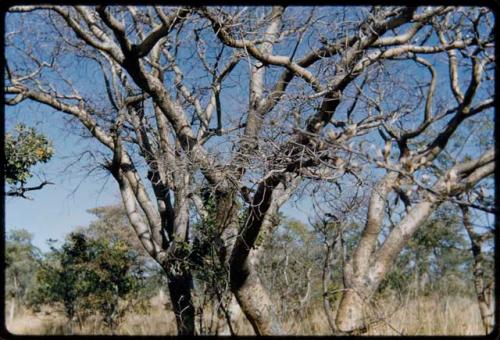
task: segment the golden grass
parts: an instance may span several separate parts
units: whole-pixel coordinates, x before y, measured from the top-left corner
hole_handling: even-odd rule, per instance
[[[416,299],[406,298],[403,302],[391,296],[386,298],[377,305],[377,315],[371,315],[371,319],[378,318],[378,322],[371,324],[368,329],[367,335],[483,335],[484,333],[477,303],[474,299],[465,297],[452,297],[429,296]],[[67,320],[62,314],[46,309],[38,313],[34,313],[26,310],[20,312],[10,323],[7,319],[7,328],[11,333],[27,335],[85,334],[112,334],[96,319],[90,319],[86,321],[82,328],[70,326]],[[176,335],[175,318],[173,312],[166,310],[160,303],[152,306],[150,314],[128,314],[117,328],[115,334],[120,335]],[[284,329],[287,334],[294,335],[327,335],[332,334],[322,308],[319,306],[290,317],[284,322]],[[235,325],[239,335],[253,335],[252,329],[247,321],[242,317]]]
[[[456,296],[452,297],[428,296],[423,296],[416,299],[408,299],[401,301],[393,297],[386,298],[375,306],[376,314],[372,313],[369,318],[374,322],[369,325],[366,335],[485,335],[477,301],[471,298]],[[288,334],[299,335],[332,335],[325,314],[321,308],[316,308],[304,316],[303,321],[297,322],[291,318],[284,325]]]
[[[388,315],[392,314],[387,323],[380,322],[369,329],[368,334],[373,335],[481,335],[485,334],[477,301],[473,299],[465,297],[457,296],[452,297],[448,296],[443,297],[435,295],[418,299],[396,302],[394,298],[392,303],[386,304],[380,304],[381,310]],[[397,304],[402,306],[394,312],[389,308]]]
[[[7,330],[11,333],[18,335],[43,335],[94,334],[109,335],[113,333],[97,318],[90,318],[84,322],[81,328],[77,325],[70,325],[68,320],[61,312],[55,311],[49,311],[48,307],[44,311],[36,313],[25,310],[17,315],[12,321],[7,320],[6,324]],[[130,313],[126,315],[123,320],[117,327],[115,331],[116,335],[176,335],[175,316],[172,312],[158,306],[152,306],[150,314],[139,314]]]

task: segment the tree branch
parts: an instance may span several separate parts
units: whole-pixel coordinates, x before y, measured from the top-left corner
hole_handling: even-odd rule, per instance
[[[16,188],[12,189],[5,193],[6,197],[7,196],[21,197],[27,199],[32,199],[31,197],[25,196],[25,193],[30,191],[34,191],[42,189],[45,185],[52,185],[55,183],[47,181],[43,181],[42,183],[37,186],[28,187],[24,187],[22,184],[19,188]]]

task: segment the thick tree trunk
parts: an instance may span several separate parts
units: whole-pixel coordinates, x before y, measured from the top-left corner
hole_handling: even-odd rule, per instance
[[[413,207],[398,225],[392,230],[378,250],[367,252],[358,251],[354,255],[364,254],[363,257],[355,259],[346,264],[344,270],[344,282],[346,290],[342,298],[337,315],[336,323],[339,330],[350,333],[355,332],[362,332],[366,328],[365,319],[363,315],[363,309],[367,307],[384,277],[403,248],[415,232],[425,221],[435,209],[439,205],[432,201],[423,201]],[[356,260],[360,265],[356,266]],[[362,237],[369,234],[365,233]]]
[[[241,270],[232,270],[231,275],[231,288],[242,310],[251,324],[257,336],[258,335],[282,335],[283,331],[275,310],[274,305],[270,299],[266,289],[263,285],[257,272],[255,267],[249,261],[252,254],[250,254],[244,266]]]
[[[191,296],[191,291],[193,284],[193,280],[190,273],[182,273],[179,275],[166,274],[169,281],[168,285],[171,301],[175,315],[178,332],[178,335],[195,335],[195,308],[194,308]]]
[[[489,282],[485,283],[485,275],[483,267],[484,255],[482,252],[482,236],[475,231],[470,220],[469,212],[467,207],[461,206],[463,217],[463,222],[471,241],[471,248],[474,260],[473,267],[474,282],[476,293],[478,303],[483,324],[486,334],[489,334],[493,330],[494,322],[494,307],[493,292],[492,288],[493,282]]]
[[[231,190],[221,190],[216,192],[217,209],[216,220],[218,231],[219,229],[222,247],[219,252],[219,256],[220,260],[226,267],[230,267],[230,258],[238,232],[239,221],[238,219],[239,207],[236,201],[236,192]],[[228,305],[218,334],[226,336],[237,335],[238,331],[236,325],[237,321],[243,313],[239,304],[234,294],[230,291],[231,299]]]
[[[298,177],[294,179],[285,187],[281,182],[281,178],[270,177],[260,184],[253,198],[253,206],[249,210],[249,216],[245,224],[240,230],[239,236],[236,240],[229,260],[231,289],[235,296],[243,312],[252,325],[256,335],[283,335],[283,329],[267,291],[258,274],[257,270],[263,248],[256,243],[259,232],[262,239],[266,239],[268,234],[278,223],[276,218],[279,207],[286,201],[299,182]]]
[[[344,293],[337,312],[336,325],[341,332],[353,333],[355,332],[362,333],[366,330],[365,313],[366,304],[370,301],[373,289],[365,286],[358,282],[350,282],[346,284]]]
[[[485,329],[485,334],[489,334],[493,330],[494,324],[494,307],[493,292],[491,287],[486,287],[481,291],[477,293],[477,298],[484,329]],[[479,284],[476,278],[476,291],[478,291],[478,286]],[[482,285],[482,279],[480,283]]]
[[[343,332],[363,331],[365,327],[365,321],[363,315],[363,305],[370,297],[367,287],[368,280],[367,275],[371,265],[377,242],[382,225],[386,203],[386,199],[390,191],[398,176],[394,171],[386,175],[373,189],[371,195],[368,210],[366,224],[357,247],[356,248],[351,259],[344,266],[344,283],[345,289],[337,312],[336,323],[338,329]]]

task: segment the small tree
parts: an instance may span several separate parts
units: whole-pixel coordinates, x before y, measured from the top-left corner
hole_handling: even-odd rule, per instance
[[[16,308],[21,304],[26,304],[29,293],[33,286],[32,285],[38,265],[39,253],[39,249],[32,244],[32,240],[33,236],[27,231],[23,229],[9,231],[7,237],[5,247],[5,280],[6,298],[11,300],[9,315],[9,319],[12,320],[16,312]]]
[[[166,286],[166,277],[165,273],[158,264],[158,263],[151,258],[143,247],[128,220],[125,209],[122,204],[111,205],[96,207],[86,211],[98,218],[87,226],[79,228],[77,231],[85,235],[86,239],[103,240],[107,240],[112,243],[118,242],[122,242],[135,257],[134,264],[134,269],[140,269],[143,273],[144,284],[141,290],[142,298],[151,298]]]
[[[4,175],[6,183],[12,186],[6,194],[8,196],[14,196],[28,198],[25,194],[28,191],[38,190],[47,184],[52,184],[46,180],[37,186],[26,187],[27,180],[33,175],[32,171],[32,167],[39,163],[46,163],[53,155],[54,150],[51,141],[47,139],[44,135],[39,133],[33,128],[27,127],[23,124],[17,124],[13,132],[5,134],[5,146]]]
[[[491,244],[488,247],[488,242],[494,237],[494,228],[487,227],[486,232],[481,232],[479,228],[474,223],[471,217],[470,209],[466,205],[461,205],[460,208],[462,212],[463,223],[469,237],[471,244],[471,250],[473,257],[472,273],[474,278],[474,285],[477,299],[483,324],[486,334],[488,334],[493,330],[494,324],[494,312],[495,308],[494,291],[494,271],[493,267],[494,263],[494,257]]]
[[[95,240],[87,239],[82,233],[72,233],[60,251],[54,249],[57,261],[43,265],[37,276],[39,287],[36,295],[35,304],[62,302],[66,316],[73,322],[77,318],[81,327],[84,320],[92,314],[99,313],[106,325],[113,331],[127,309],[141,305],[135,303],[141,284],[140,271],[131,272],[135,259],[127,249],[124,243],[119,241],[112,244],[105,240],[99,239]]]

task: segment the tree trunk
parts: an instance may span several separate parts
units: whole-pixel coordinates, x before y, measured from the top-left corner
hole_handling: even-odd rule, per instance
[[[167,273],[168,281],[168,286],[173,310],[175,314],[177,327],[178,331],[178,335],[195,335],[195,310],[192,302],[191,291],[193,284],[193,280],[191,274],[186,272],[176,275]]]
[[[365,316],[364,309],[365,305],[370,299],[370,295],[368,289],[359,285],[352,284],[354,285],[345,286],[346,290],[343,295],[337,312],[336,325],[338,329],[342,332],[352,333],[357,332],[362,333],[366,331]]]
[[[279,208],[288,198],[299,182],[297,176],[286,188],[281,182],[281,178],[271,177],[261,183],[253,197],[253,205],[249,209],[250,214],[246,222],[240,230],[239,236],[236,240],[229,260],[230,274],[230,286],[242,310],[254,329],[256,335],[282,335],[283,331],[274,307],[256,269],[259,265],[260,256],[263,249],[261,245],[255,243],[260,232],[263,240],[266,236],[277,223],[277,213]]]
[[[237,327],[237,322],[241,315],[242,311],[234,295],[233,295],[229,304],[227,310],[228,315],[223,324],[220,331],[218,333],[219,335],[228,336],[233,335],[237,335],[238,331],[236,325]]]
[[[489,334],[493,330],[494,322],[494,304],[492,287],[493,282],[489,282],[485,283],[485,275],[483,267],[484,255],[482,252],[482,236],[475,231],[471,222],[468,209],[466,206],[461,206],[463,217],[463,222],[467,232],[471,241],[471,248],[474,260],[473,267],[474,282],[476,293],[478,303],[483,324],[486,334]]]
[[[336,323],[339,329],[344,332],[363,332],[366,328],[365,321],[363,315],[363,310],[371,300],[382,280],[405,245],[415,232],[425,221],[429,216],[439,205],[432,201],[423,201],[412,208],[396,227],[392,230],[378,250],[363,251],[357,249],[354,260],[346,263],[344,270],[344,282],[346,290],[342,298],[337,315]],[[360,254],[364,256],[360,258],[355,258]],[[364,233],[362,238],[369,234]]]
[[[14,285],[14,296],[12,297],[10,309],[10,321],[12,321],[15,315],[17,302],[19,294],[19,287],[17,278],[17,274],[16,273],[13,277]]]
[[[15,312],[16,303],[15,299],[12,299],[10,304],[9,317],[9,321],[12,322],[15,314]]]
[[[494,325],[494,304],[492,287],[487,287],[477,295],[478,302],[483,324],[485,330],[485,334],[487,335],[492,332]],[[477,283],[476,286],[477,288]]]
[[[269,297],[267,291],[263,285],[255,268],[247,261],[245,267],[238,271],[234,270],[231,274],[231,288],[242,310],[251,324],[257,336],[258,335],[282,335],[283,331],[278,319],[274,306]]]
[[[216,217],[217,229],[219,230],[222,247],[219,252],[219,258],[223,266],[230,267],[230,255],[233,249],[235,241],[238,235],[239,217],[238,219],[239,207],[236,201],[236,192],[233,190],[224,190],[220,189],[216,194],[217,210]],[[234,294],[230,292],[232,296],[228,306],[224,313],[224,317],[223,322],[218,332],[219,335],[228,336],[237,335],[236,322],[243,313]]]
[[[386,175],[372,190],[369,203],[366,223],[360,240],[355,250],[351,259],[344,264],[344,290],[337,313],[336,322],[337,328],[342,332],[348,333],[362,331],[365,329],[365,321],[363,317],[363,305],[369,298],[371,294],[367,290],[368,277],[367,276],[373,259],[373,255],[376,249],[377,242],[382,226],[387,197],[398,176],[394,171]]]
[[[325,244],[326,252],[322,270],[322,284],[323,294],[322,293],[323,300],[323,306],[326,318],[332,333],[337,333],[337,328],[333,320],[332,313],[332,309],[329,300],[329,284],[331,277],[330,262],[331,246],[326,242]]]

